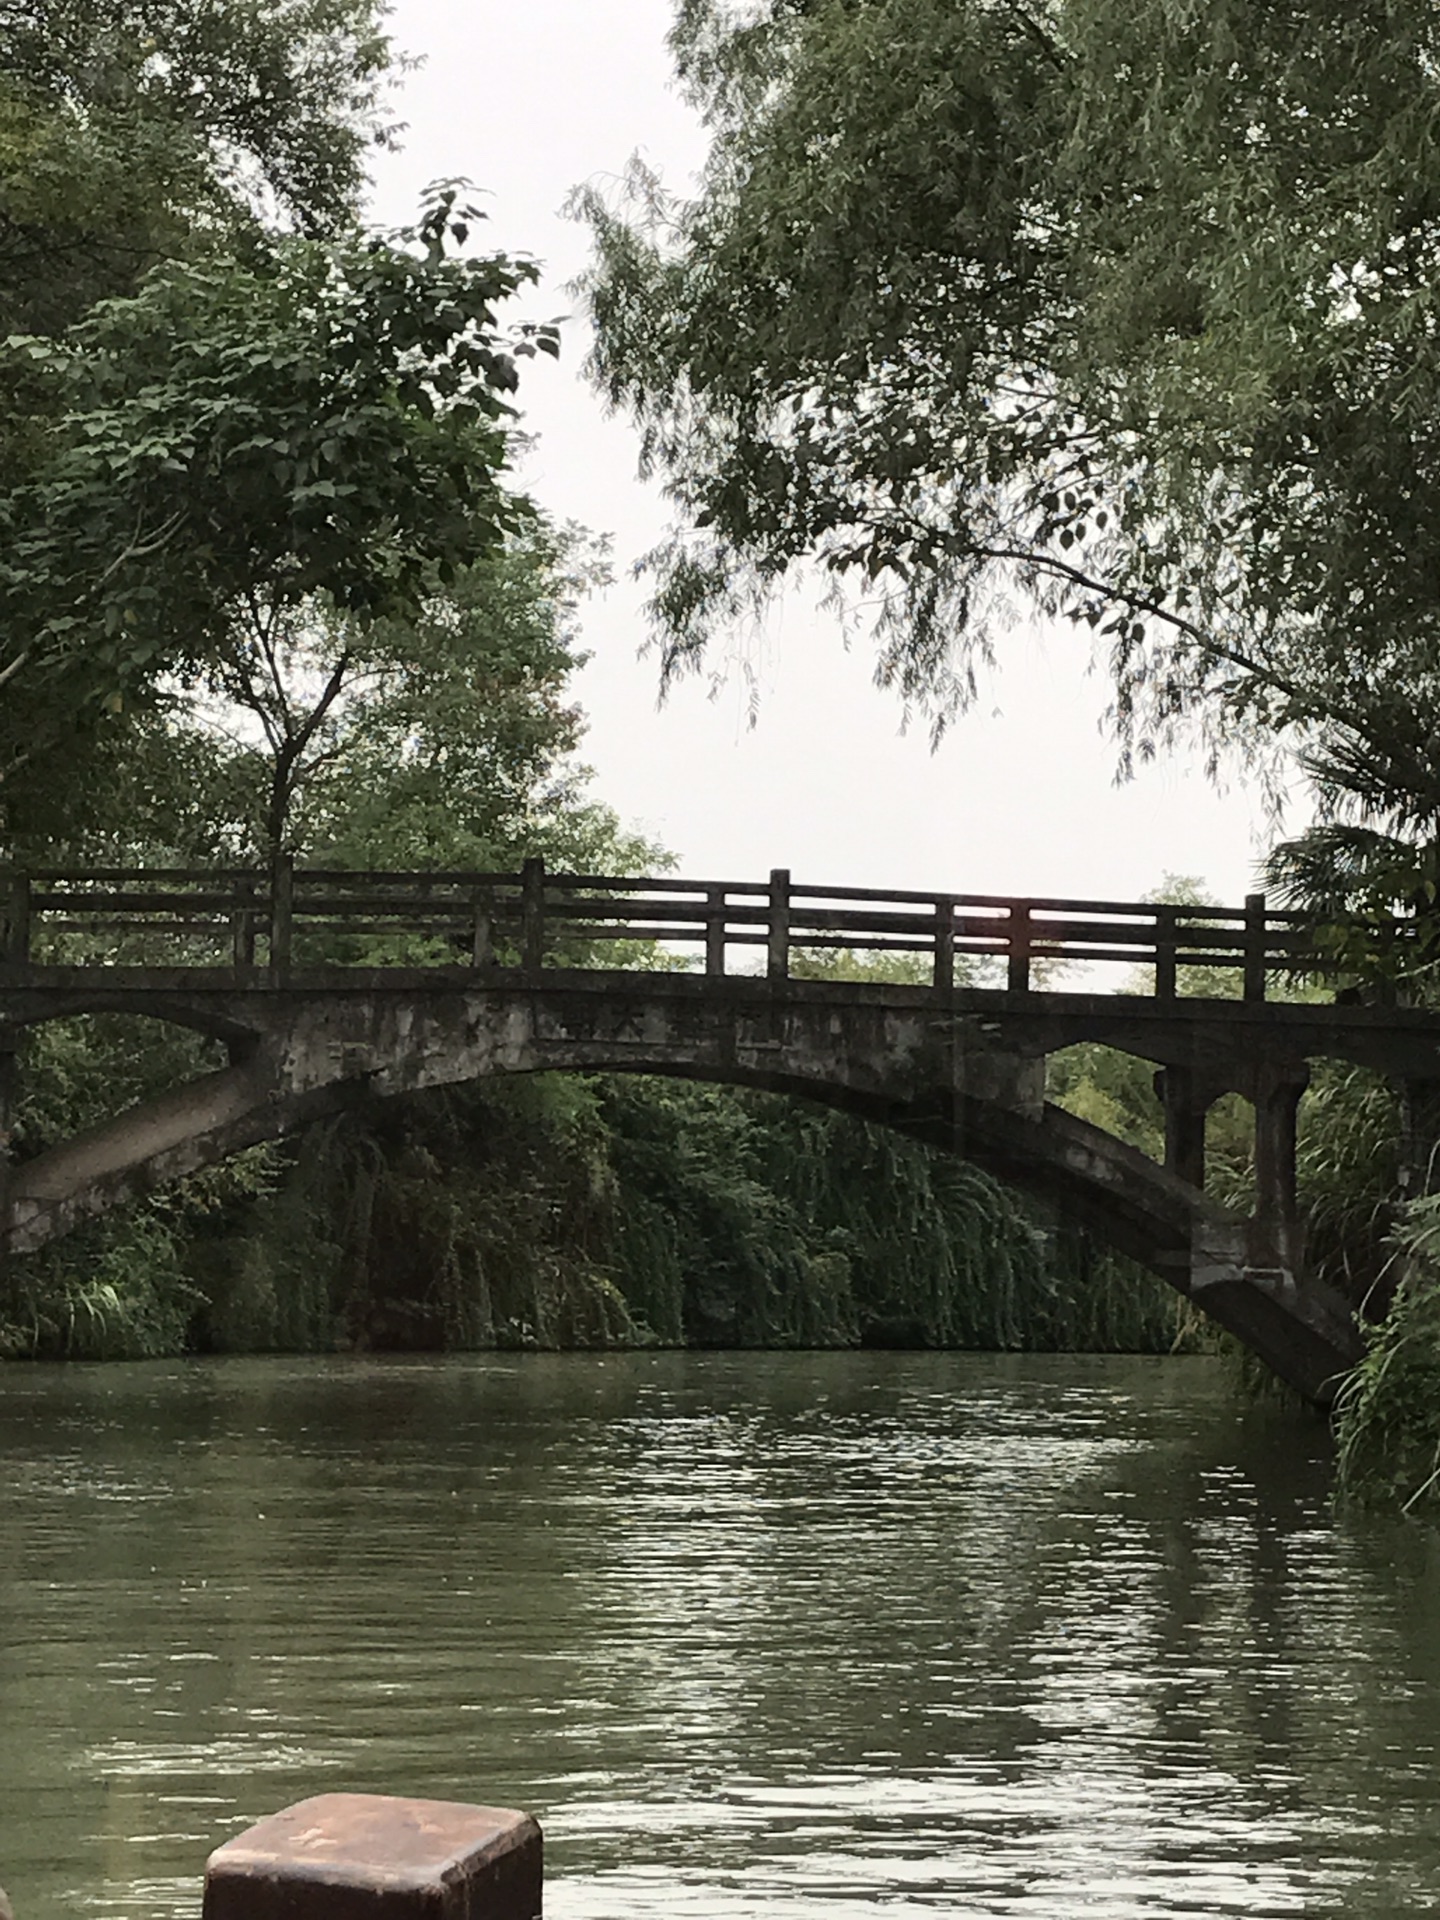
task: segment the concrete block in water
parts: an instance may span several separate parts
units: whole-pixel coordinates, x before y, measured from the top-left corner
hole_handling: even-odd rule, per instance
[[[536,1821],[522,1813],[458,1803],[337,1792],[308,1799],[263,1820],[215,1850],[207,1864],[202,1920],[383,1920],[537,1920],[542,1906],[542,1837]]]

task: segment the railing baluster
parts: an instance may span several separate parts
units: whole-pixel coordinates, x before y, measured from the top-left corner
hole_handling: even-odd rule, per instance
[[[726,893],[724,887],[713,887],[707,890],[705,928],[705,969],[707,976],[720,977],[726,973]]]
[[[1010,906],[1007,946],[1008,959],[1007,984],[1009,992],[1024,994],[1030,991],[1030,965],[1033,934],[1031,904],[1027,901],[1013,901]]]
[[[790,945],[790,893],[791,877],[789,869],[773,869],[770,874],[769,919],[767,950],[767,974],[771,980],[788,978]]]
[[[1262,893],[1247,895],[1245,900],[1244,955],[1244,979],[1243,996],[1248,1001],[1263,1001],[1265,997],[1266,951],[1266,896]]]
[[[494,962],[493,929],[490,893],[485,888],[475,887],[471,894],[472,931],[471,965],[476,971],[489,968]]]
[[[291,855],[281,854],[276,856],[272,871],[272,890],[270,924],[269,963],[273,971],[288,971],[292,955],[294,864]]]
[[[522,956],[524,971],[537,974],[543,968],[545,955],[545,934],[544,911],[545,869],[542,857],[534,857],[525,861],[522,868],[521,888],[522,896]]]
[[[950,998],[954,988],[955,902],[954,896],[944,895],[936,897],[935,906],[936,919],[934,941],[933,985],[938,997],[945,999]]]
[[[232,963],[238,969],[253,967],[255,956],[255,880],[247,874],[237,882],[237,900],[231,916],[232,942]]]
[[[4,910],[5,916],[4,961],[11,966],[26,966],[30,959],[31,901],[30,875],[24,869],[13,867],[4,872]]]
[[[1155,948],[1155,997],[1164,1000],[1174,1000],[1177,992],[1176,947],[1179,909],[1172,905],[1158,905],[1155,910],[1156,931]]]

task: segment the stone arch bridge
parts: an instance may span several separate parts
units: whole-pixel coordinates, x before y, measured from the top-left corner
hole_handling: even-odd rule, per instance
[[[1303,924],[1254,897],[1241,909],[805,888],[780,871],[753,885],[548,874],[534,861],[518,874],[298,872],[282,861],[273,871],[5,873],[0,970],[0,1097],[7,1128],[23,1072],[23,1034],[42,1021],[110,1012],[173,1022],[221,1043],[227,1063],[2,1172],[0,1247],[28,1251],[105,1209],[251,1145],[376,1098],[496,1074],[557,1070],[650,1072],[768,1088],[825,1102],[968,1157],[1039,1198],[1162,1276],[1310,1399],[1324,1405],[1362,1345],[1349,1304],[1306,1270],[1295,1205],[1295,1117],[1313,1059],[1332,1056],[1379,1070],[1432,1110],[1440,1084],[1440,1017],[1420,1010],[1274,998],[1276,983],[1324,971]],[[1088,1040],[1153,1062],[1167,1118],[1163,1165],[1044,1100],[1046,1056]],[[1205,1113],[1231,1090],[1255,1106],[1257,1207],[1247,1218],[1221,1208],[1204,1191]]]

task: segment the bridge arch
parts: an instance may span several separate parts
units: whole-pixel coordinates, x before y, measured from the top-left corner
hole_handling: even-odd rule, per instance
[[[132,992],[101,987],[66,993],[62,998],[33,996],[3,1021],[4,1034],[11,1044],[26,1031],[36,1031],[55,1022],[98,1015],[112,1015],[182,1028],[222,1044],[233,1057],[242,1057],[257,1047],[262,1036],[256,1026],[241,1020],[227,1010],[190,996],[160,994],[145,996],[142,1004]]]
[[[278,987],[191,989],[167,996],[164,1016],[215,1035],[244,1036],[230,1063],[10,1170],[10,1247],[36,1247],[80,1220],[258,1142],[278,1138],[329,1114],[421,1088],[536,1071],[640,1072],[751,1086],[817,1100],[967,1157],[1067,1215],[1163,1277],[1318,1401],[1359,1346],[1348,1308],[1337,1297],[1266,1260],[1252,1223],[1220,1210],[1194,1185],[1096,1128],[1043,1102],[1044,1054],[1023,1029],[996,1019],[995,995],[940,1009],[924,991],[837,983],[714,982],[692,975],[582,973],[480,984],[471,976],[360,977],[351,969],[342,976]],[[132,995],[117,987],[52,1010],[134,1011]]]

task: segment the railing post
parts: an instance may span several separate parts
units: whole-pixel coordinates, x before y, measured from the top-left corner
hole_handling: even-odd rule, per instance
[[[9,1239],[13,1221],[12,1181],[14,1168],[12,1146],[20,1095],[19,1031],[8,1023],[0,1034],[0,1270],[4,1269],[10,1258]],[[0,1920],[4,1920],[5,1908],[0,1903]]]
[[[1176,951],[1178,908],[1172,905],[1158,905],[1155,910],[1155,972],[1154,991],[1157,999],[1174,1000],[1177,992],[1177,972]]]
[[[451,1802],[334,1792],[305,1800],[261,1821],[215,1850],[206,1865],[202,1920],[345,1920],[364,1914],[368,1920],[539,1920],[542,1906],[542,1835],[535,1821],[523,1813]]]
[[[1266,896],[1262,893],[1246,895],[1245,905],[1243,998],[1248,1001],[1261,1001],[1265,1000],[1266,948]]]
[[[489,968],[494,963],[493,926],[489,891],[477,885],[472,891],[471,899],[472,921],[471,966],[477,971]]]
[[[767,948],[767,974],[771,980],[783,980],[789,977],[790,928],[790,895],[791,877],[789,869],[773,869],[770,874],[769,921]]]
[[[533,857],[523,863],[521,881],[522,933],[522,963],[526,973],[537,973],[543,968],[545,952],[544,894],[545,872],[543,858]]]
[[[269,953],[271,971],[282,972],[289,970],[292,953],[294,864],[291,855],[277,854],[273,863]]]
[[[24,869],[13,867],[4,870],[4,914],[5,920],[3,954],[5,964],[22,967],[28,964],[30,957],[31,902],[30,877]]]
[[[953,896],[938,896],[935,902],[934,964],[932,982],[937,998],[947,1000],[952,996],[954,988],[955,902]]]
[[[1012,993],[1024,994],[1030,991],[1030,969],[1032,934],[1031,909],[1029,901],[1015,901],[1011,903],[1008,930],[1008,951],[1007,988]]]
[[[705,970],[708,977],[723,977],[726,969],[726,895],[724,887],[713,887],[707,890],[705,930]]]
[[[237,903],[232,912],[232,961],[237,970],[252,967],[255,960],[256,930],[254,901],[255,897],[255,884],[252,876],[245,875],[240,878],[237,889]]]

